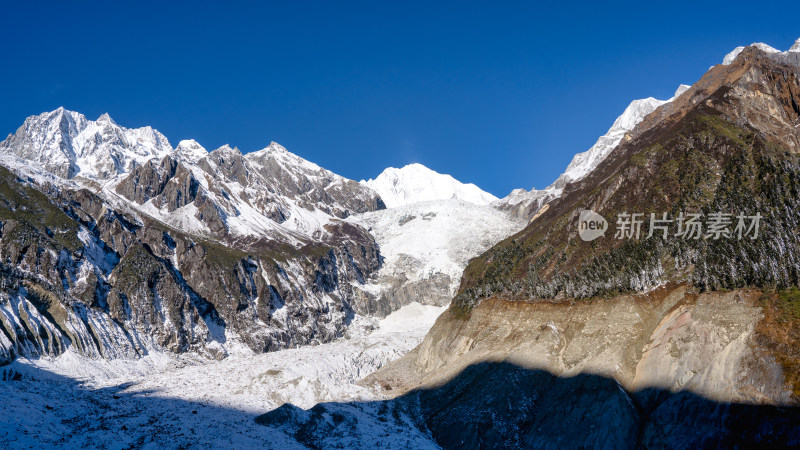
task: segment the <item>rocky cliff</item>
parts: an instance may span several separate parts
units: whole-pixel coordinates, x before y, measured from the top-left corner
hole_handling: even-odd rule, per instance
[[[356,287],[381,265],[375,240],[361,228],[334,220],[324,226],[324,234],[317,240],[282,241],[280,237],[229,238],[222,226],[217,236],[190,234],[128,209],[113,206],[99,194],[86,189],[47,188],[22,179],[0,167],[3,183],[0,210],[0,256],[3,286],[0,304],[1,352],[4,362],[18,355],[57,355],[69,348],[93,357],[136,357],[154,350],[195,351],[217,359],[240,347],[264,351],[329,340],[342,335],[356,311],[367,310],[370,299]],[[193,187],[192,175],[170,160],[139,166],[130,177],[139,176],[130,201],[159,199],[165,210],[185,208],[192,200],[199,214],[209,214],[224,225],[218,206]]]
[[[379,196],[366,187],[325,170],[288,152],[277,143],[247,155],[226,146],[209,153],[194,141],[184,141],[174,151],[165,137],[151,128],[129,129],[119,126],[107,114],[94,121],[63,109],[28,118],[22,127],[2,143],[0,207],[0,361],[7,362],[16,356],[57,355],[71,349],[87,356],[136,358],[153,351],[194,352],[220,359],[232,351],[266,351],[331,340],[344,334],[355,314],[370,312],[374,295],[360,289],[382,264],[376,240],[361,227],[339,220],[355,213],[384,208]]]
[[[793,330],[789,339],[797,339],[797,318],[788,318],[774,295],[755,289],[700,294],[685,284],[669,284],[650,293],[568,303],[508,301],[498,297],[484,300],[467,317],[452,309],[444,313],[419,347],[361,382],[381,387],[387,394],[400,395],[391,406],[419,418],[419,426],[431,432],[436,442],[445,448],[580,447],[658,447],[749,446],[767,442],[780,447],[797,445],[800,420],[796,366],[786,365],[785,338],[775,334],[775,329]]]

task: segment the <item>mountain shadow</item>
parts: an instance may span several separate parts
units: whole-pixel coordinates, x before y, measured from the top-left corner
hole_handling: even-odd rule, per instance
[[[258,413],[212,405],[202,399],[202,395],[187,390],[185,399],[163,397],[155,390],[131,390],[132,382],[101,388],[92,388],[86,384],[18,361],[0,368],[0,449],[41,448],[92,449],[123,449],[146,448],[171,449],[202,448],[278,448],[282,449],[305,448],[279,430],[261,427],[253,422]],[[219,382],[209,375],[208,384]]]
[[[384,422],[407,416],[443,448],[749,448],[757,447],[796,448],[800,445],[800,408],[768,405],[724,403],[711,400],[690,392],[674,392],[658,389],[627,392],[614,379],[588,374],[563,378],[542,370],[530,370],[507,362],[493,363],[488,362],[469,366],[450,381],[438,387],[416,390],[396,399],[373,403],[371,410],[386,411]],[[258,417],[256,423],[283,430],[308,447],[324,449],[328,437],[344,433],[359,417],[348,415],[349,406],[358,406],[361,411],[368,409],[363,403],[325,403],[306,411],[288,404]]]

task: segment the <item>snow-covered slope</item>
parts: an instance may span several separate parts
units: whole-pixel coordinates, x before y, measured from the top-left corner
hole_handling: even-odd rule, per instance
[[[548,189],[562,189],[564,185],[581,179],[590,173],[598,164],[604,160],[623,138],[626,133],[632,130],[648,115],[662,105],[672,101],[691,87],[687,85],[680,85],[671,99],[665,100],[659,100],[652,97],[633,101],[615,121],[612,126],[589,150],[575,155],[563,174],[551,185]]]
[[[194,139],[182,140],[175,149],[176,156],[189,162],[195,164],[208,155],[208,151]]]
[[[28,118],[20,129],[0,144],[0,163],[18,175],[0,172],[14,186],[0,208],[43,208],[70,226],[54,222],[39,230],[41,250],[30,251],[8,233],[0,236],[0,257],[19,251],[28,258],[16,265],[21,274],[9,278],[16,284],[19,277],[39,277],[62,298],[66,317],[77,326],[70,337],[48,316],[41,319],[48,336],[30,336],[22,331],[33,312],[27,291],[0,292],[0,310],[14,325],[14,337],[5,340],[0,333],[0,360],[44,354],[60,354],[81,342],[80,354],[96,357],[134,357],[138,352],[189,351],[220,358],[243,346],[266,351],[333,340],[348,331],[352,314],[384,316],[413,301],[442,305],[450,301],[467,261],[523,225],[485,204],[495,198],[475,187],[417,165],[385,172],[380,179],[398,175],[393,193],[415,203],[372,217],[370,212],[386,209],[379,195],[366,185],[342,177],[296,155],[274,142],[261,150],[245,154],[227,145],[209,152],[194,140],[183,140],[174,150],[160,133],[149,128],[132,130],[119,126],[107,114],[92,122],[80,114],[61,109]],[[135,276],[143,267],[162,275],[144,290]],[[72,240],[56,240],[52,230],[69,234],[73,226],[84,239],[65,248]],[[101,329],[109,338],[93,339],[90,329]],[[107,266],[88,260],[97,253],[96,259],[110,258]],[[54,268],[47,273],[35,268],[44,266]],[[31,188],[44,196],[31,197]],[[34,203],[18,206],[19,199]],[[176,301],[161,301],[167,294]]]
[[[475,185],[462,183],[449,175],[437,173],[421,164],[415,163],[407,165],[400,169],[391,167],[384,170],[377,178],[361,182],[379,194],[388,208],[393,208],[423,201],[456,199],[480,205],[485,205],[498,199],[492,195],[482,190]]]
[[[575,155],[563,174],[558,177],[551,185],[544,189],[538,190],[515,189],[507,196],[492,203],[496,207],[514,212],[518,215],[525,217],[531,217],[542,206],[551,200],[560,196],[564,186],[583,178],[596,168],[617,146],[628,132],[630,132],[650,114],[663,105],[670,103],[688,90],[691,86],[681,84],[677,89],[673,97],[667,100],[659,100],[651,97],[644,99],[634,100],[615,121],[607,133],[600,137],[597,141],[589,150]],[[780,51],[764,43],[757,43],[751,44],[768,54],[772,58],[795,65],[800,64],[800,39],[797,39],[788,51]],[[722,65],[728,65],[746,48],[740,45],[723,58]]]
[[[296,232],[307,237],[319,232],[329,219],[384,207],[375,193],[357,182],[342,177],[296,155],[273,141],[264,149],[243,155],[239,150],[226,145],[209,153],[195,140],[183,140],[174,150],[164,135],[150,127],[131,129],[119,125],[106,113],[93,122],[79,113],[59,108],[54,111],[28,117],[20,128],[0,144],[0,160],[5,166],[25,170],[27,174],[41,180],[51,174],[66,180],[88,179],[100,183],[106,196],[112,199],[119,195],[137,212],[152,217],[184,231],[206,234],[222,231],[237,236],[253,236]],[[166,209],[162,206],[168,202],[159,197],[168,186],[165,182],[184,182],[193,187],[191,192],[179,191],[181,203]],[[199,212],[198,198],[211,200],[215,208],[207,207],[209,215]],[[162,164],[164,158],[175,160],[176,165]],[[137,194],[137,189],[153,193],[146,195]],[[139,186],[148,181],[152,186]]]
[[[226,145],[209,153],[195,141],[182,141],[174,150],[163,135],[149,127],[129,129],[116,124],[107,114],[92,122],[79,113],[60,109],[26,119],[24,125],[0,144],[0,177],[5,188],[0,193],[0,211],[4,233],[0,234],[0,282],[8,288],[0,291],[0,312],[10,330],[0,334],[0,362],[6,362],[20,356],[56,355],[72,350],[97,358],[133,357],[151,352],[193,352],[220,359],[242,344],[260,352],[333,340],[346,333],[353,314],[367,310],[372,299],[359,290],[380,266],[380,253],[372,237],[363,229],[340,222],[344,217],[384,207],[378,196],[367,187],[326,170],[290,152],[276,143],[246,155]],[[36,281],[37,288],[56,297],[60,315],[38,317],[26,279]],[[32,333],[23,332],[34,315],[39,322]]]

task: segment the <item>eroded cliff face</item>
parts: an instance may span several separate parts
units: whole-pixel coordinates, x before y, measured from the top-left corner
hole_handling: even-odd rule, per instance
[[[764,294],[758,290],[738,290],[721,293],[695,293],[686,285],[673,285],[645,294],[569,303],[532,303],[512,302],[494,298],[483,303],[468,316],[461,315],[452,309],[443,314],[421,345],[409,354],[366,380],[400,391],[437,384],[447,380],[470,365],[488,361],[507,361],[526,368],[544,370],[559,376],[573,376],[583,372],[615,379],[627,390],[635,391],[652,387],[674,391],[685,390],[719,401],[787,404],[792,402],[792,388],[786,384],[781,365],[756,338],[756,328],[763,316],[759,302]]]
[[[774,352],[775,341],[763,333],[764,327],[776,326],[765,314],[764,303],[771,294],[754,289],[699,294],[686,284],[672,284],[648,293],[565,303],[508,301],[498,298],[487,299],[466,316],[452,308],[444,313],[419,347],[361,382],[378,386],[412,411],[442,447],[486,448],[495,446],[574,447],[659,447],[749,445],[770,440],[780,446],[797,444],[800,425],[797,403],[781,354]]]

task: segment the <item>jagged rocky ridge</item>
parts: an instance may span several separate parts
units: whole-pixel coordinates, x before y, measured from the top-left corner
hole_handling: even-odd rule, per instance
[[[340,177],[294,155],[274,143],[263,150],[246,155],[226,146],[209,153],[193,141],[182,141],[174,151],[164,136],[149,128],[131,130],[119,126],[106,115],[90,122],[79,114],[62,109],[28,118],[23,126],[0,145],[2,156],[0,202],[0,361],[6,362],[18,355],[57,355],[69,348],[93,357],[138,357],[154,350],[195,351],[218,359],[237,349],[268,351],[341,337],[355,314],[373,309],[371,294],[359,289],[382,263],[374,238],[363,228],[340,220],[354,213],[384,208],[379,196],[357,182]]]
[[[489,206],[450,201],[423,206],[425,214],[417,214],[415,205],[388,212],[380,196],[369,187],[337,175],[291,153],[277,143],[246,155],[227,145],[210,152],[194,141],[182,141],[173,149],[165,137],[151,128],[128,129],[115,123],[106,113],[94,122],[77,113],[61,109],[28,118],[22,127],[0,144],[0,167],[5,183],[0,205],[0,258],[4,282],[0,302],[0,354],[5,362],[17,356],[57,355],[70,348],[92,357],[135,358],[152,351],[195,352],[219,359],[233,351],[267,351],[330,340],[344,335],[355,315],[383,317],[409,302],[445,305],[455,292],[460,274],[468,260],[523,225]],[[403,236],[434,224],[436,236],[420,255],[416,248],[405,248]],[[448,238],[448,231],[469,230],[467,237]],[[444,176],[425,169],[436,181]]]

